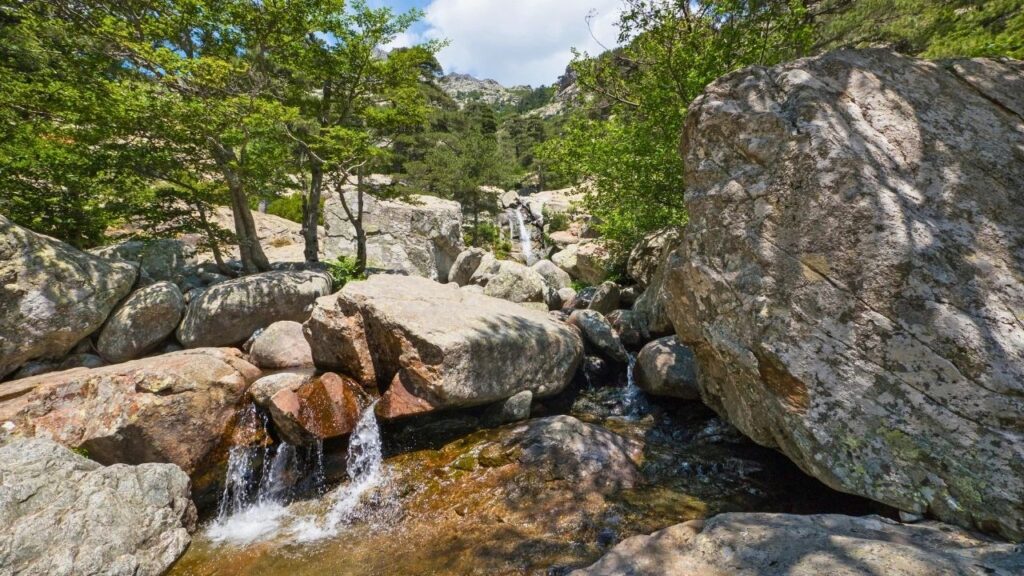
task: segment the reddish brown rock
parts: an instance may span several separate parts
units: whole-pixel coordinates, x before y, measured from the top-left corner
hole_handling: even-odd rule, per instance
[[[232,424],[249,384],[259,377],[261,371],[244,360],[240,351],[233,349],[196,349],[95,369],[76,369],[25,379],[0,386],[0,419],[13,421],[17,431],[28,436],[45,437],[64,445],[87,452],[90,458],[103,464],[160,462],[176,464],[195,478],[211,465],[209,455],[218,448]]]
[[[285,388],[276,393],[270,400],[268,407],[277,430],[285,441],[294,445],[308,444],[311,440],[341,437],[351,433],[359,419],[361,403],[359,399],[365,395],[359,384],[350,378],[328,373],[305,384],[296,390]]]

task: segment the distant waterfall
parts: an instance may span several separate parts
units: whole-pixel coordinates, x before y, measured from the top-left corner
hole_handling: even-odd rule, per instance
[[[631,418],[637,418],[642,416],[647,412],[648,406],[643,392],[636,383],[635,376],[636,356],[632,353],[628,353],[627,376],[627,385],[623,395],[624,411],[624,415]]]
[[[519,231],[521,247],[521,251],[528,264],[532,264],[534,260],[532,241],[532,235],[526,224],[524,216],[522,212],[522,207],[517,207],[515,211]]]

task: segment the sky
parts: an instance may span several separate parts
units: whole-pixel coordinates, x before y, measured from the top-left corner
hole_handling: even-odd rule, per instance
[[[392,48],[432,39],[447,39],[450,43],[437,57],[447,73],[467,73],[480,78],[491,78],[507,86],[526,84],[537,86],[555,83],[571,60],[573,47],[595,54],[615,45],[617,34],[615,25],[622,0],[371,0],[373,7],[387,6],[401,12],[416,7],[425,12],[425,17],[404,36],[395,40]],[[592,13],[593,17],[589,28],[586,17]]]

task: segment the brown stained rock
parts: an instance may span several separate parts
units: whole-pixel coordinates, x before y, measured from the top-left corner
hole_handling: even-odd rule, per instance
[[[21,434],[52,439],[65,446],[84,449],[92,459],[104,464],[159,462],[176,464],[191,475],[201,474],[209,463],[207,456],[219,446],[234,421],[237,409],[244,400],[247,387],[261,375],[258,369],[245,361],[241,352],[234,349],[198,349],[148,358],[96,369],[77,369],[16,381],[17,393],[0,402],[0,416],[12,421]]]
[[[276,429],[285,441],[293,445],[304,445],[318,439],[330,439],[350,434],[358,421],[361,409],[361,400],[365,395],[361,387],[353,379],[332,373],[327,373],[302,385],[296,389],[286,387],[275,393],[270,399],[268,407]]]

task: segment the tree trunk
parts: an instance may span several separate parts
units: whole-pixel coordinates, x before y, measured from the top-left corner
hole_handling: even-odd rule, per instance
[[[236,272],[226,264],[223,258],[219,241],[215,232],[207,217],[205,209],[198,204],[195,208],[198,213],[202,227],[207,237],[207,243],[214,257],[215,262],[219,271],[223,274],[232,277],[237,276]]]
[[[247,274],[262,272],[271,269],[270,264],[260,245],[253,217],[242,182],[232,165],[235,159],[234,153],[213,137],[209,141],[213,149],[214,157],[226,180],[231,198],[235,228],[240,256],[242,261],[243,271]]]
[[[305,246],[304,255],[307,262],[319,262],[318,226],[320,217],[320,201],[322,193],[323,179],[323,170],[320,162],[313,162],[311,169],[311,182],[308,196],[304,199],[303,212],[303,234]]]
[[[356,266],[356,272],[364,275],[367,267],[367,241],[365,231],[362,225],[364,202],[363,192],[362,171],[357,172],[357,199],[356,216],[353,220],[353,224],[355,229],[357,245]]]

